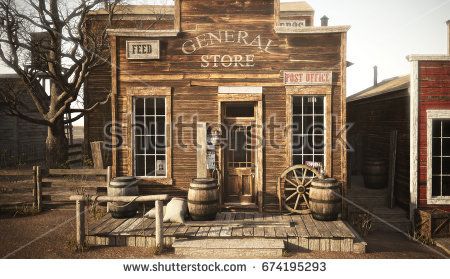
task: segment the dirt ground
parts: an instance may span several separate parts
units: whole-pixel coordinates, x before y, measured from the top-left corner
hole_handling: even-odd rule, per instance
[[[72,258],[76,259],[85,258],[178,258],[171,252],[156,256],[150,248],[123,247],[91,247],[82,252],[75,251],[75,232],[74,213],[73,209],[56,209],[33,216],[12,217],[0,216],[0,258]],[[317,259],[336,259],[345,258],[378,259],[395,258],[402,259],[415,258],[420,259],[443,258],[443,254],[439,254],[431,248],[409,241],[399,234],[391,233],[374,233],[365,238],[368,243],[367,253],[361,255],[345,253],[316,252],[304,253],[293,253],[285,254],[286,258]]]

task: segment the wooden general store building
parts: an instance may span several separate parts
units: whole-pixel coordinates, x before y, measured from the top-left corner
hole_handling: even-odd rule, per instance
[[[217,131],[226,145],[218,149],[212,159],[219,170],[224,204],[252,207],[261,211],[277,209],[277,179],[285,168],[297,164],[308,164],[321,167],[326,174],[343,182],[345,195],[347,182],[345,132],[346,106],[346,37],[349,26],[328,26],[325,18],[320,26],[314,26],[314,11],[306,2],[283,4],[273,0],[251,1],[205,1],[183,0],[159,13],[167,13],[155,24],[148,24],[149,28],[138,28],[127,26],[126,22],[141,21],[143,26],[150,20],[154,21],[155,15],[148,6],[130,7],[120,27],[108,30],[112,49],[111,56],[112,68],[101,70],[93,74],[86,87],[86,100],[102,99],[110,85],[112,94],[110,115],[112,122],[112,161],[114,176],[135,175],[145,181],[142,190],[157,189],[162,192],[176,188],[186,192],[192,179],[197,176],[198,128],[201,123],[206,123],[211,131]],[[93,140],[109,117],[107,112],[94,114],[86,120],[87,139]],[[99,12],[92,15],[93,19],[102,18]]]

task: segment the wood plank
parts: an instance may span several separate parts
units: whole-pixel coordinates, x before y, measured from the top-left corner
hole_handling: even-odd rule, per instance
[[[170,224],[165,225],[167,224],[163,225],[168,228],[164,231],[164,237],[169,237],[174,236],[175,233],[180,226],[182,226],[182,224],[178,223],[168,223]]]
[[[233,227],[232,230],[232,236],[241,237],[243,236],[243,228],[241,227]],[[240,221],[245,219],[245,214],[243,213],[235,213],[235,219],[236,221]]]
[[[297,238],[298,236],[297,232],[295,228],[296,227],[287,227],[289,228],[285,228],[286,233],[287,237],[293,237]],[[286,215],[282,215],[282,220],[286,222],[292,222],[292,220],[290,216]]]
[[[189,228],[189,227],[184,225],[180,225],[177,229],[174,234],[174,236],[179,237],[184,237]]]
[[[346,224],[345,224],[341,221],[333,221],[334,225],[339,229],[342,234],[343,237],[348,238],[355,238],[355,236],[347,226]]]
[[[310,237],[310,235],[303,220],[300,215],[292,215],[290,216],[293,222],[295,222],[295,228],[298,236],[301,237],[306,238]]]
[[[117,219],[111,218],[112,221],[107,224],[108,225],[104,227],[95,234],[98,236],[109,236],[111,232],[128,219]]]
[[[211,227],[209,231],[207,236],[210,237],[218,237],[220,236],[220,232],[222,227],[220,226],[215,226]]]
[[[250,237],[254,236],[254,227],[250,225],[249,226],[245,226],[243,229],[243,235],[246,237]],[[254,214],[252,213],[245,213],[245,221],[249,221],[253,222],[254,220]]]
[[[222,226],[220,233],[220,237],[228,237],[232,236],[232,231],[231,227],[227,226]],[[230,212],[225,212],[227,213],[224,213],[226,222],[227,221],[233,221],[236,216],[235,214],[231,214]]]
[[[255,227],[254,230],[254,237],[264,237],[265,235],[264,228],[262,227]],[[256,213],[254,216],[254,221],[257,222],[263,222],[264,220],[264,215],[261,213]]]
[[[343,236],[341,232],[336,226],[333,222],[324,222],[325,225],[328,229],[334,238],[342,238]]]
[[[271,227],[265,227],[264,229],[265,237],[271,238],[275,238],[276,234],[275,232],[275,228]],[[273,216],[274,215],[268,214],[264,214],[264,220],[274,221]]]
[[[143,230],[142,227],[146,219],[147,218],[136,218],[136,222],[135,222],[129,226],[126,230],[123,231],[123,235],[131,235],[135,236],[140,234],[138,233]]]
[[[310,236],[311,237],[315,238],[319,238],[322,236],[318,230],[311,216],[312,215],[301,215],[302,219]]]
[[[196,236],[199,237],[207,237],[208,235],[208,233],[211,227],[200,227],[200,228],[197,233]]]
[[[107,169],[48,169],[48,175],[71,175],[80,176],[93,175],[97,176],[98,175],[102,175],[106,176],[107,174]]]
[[[287,236],[286,227],[275,227],[275,233],[276,237],[286,238]],[[283,221],[283,217],[281,215],[277,214],[278,215],[273,215],[274,220],[279,221]]]
[[[316,220],[312,218],[313,221],[315,225],[322,237],[327,238],[332,238],[333,236],[331,232],[325,224],[327,222]]]
[[[192,237],[196,235],[200,228],[201,227],[188,227],[188,229],[185,234],[186,237]]]
[[[146,218],[136,229],[138,230],[137,235],[142,236],[151,236],[153,233],[154,232],[155,220],[154,218],[150,219],[151,218]],[[153,226],[153,230],[152,228]]]
[[[122,224],[118,226],[113,230],[108,234],[110,235],[120,235],[131,225],[138,220],[136,219],[138,218],[128,218],[130,219],[125,219],[125,220]]]
[[[114,220],[110,214],[106,214],[101,220],[100,218],[100,222],[94,224],[94,225],[90,230],[89,228],[88,234],[90,235],[94,235],[97,233],[106,226]]]

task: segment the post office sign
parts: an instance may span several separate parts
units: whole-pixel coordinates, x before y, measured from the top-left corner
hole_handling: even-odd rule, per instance
[[[127,41],[126,46],[127,59],[132,60],[160,59],[160,44],[159,40],[143,40],[141,41]]]
[[[332,72],[327,71],[321,72],[323,71],[284,71],[284,84],[287,85],[332,85]]]

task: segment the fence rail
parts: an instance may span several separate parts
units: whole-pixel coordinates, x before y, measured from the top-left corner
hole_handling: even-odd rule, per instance
[[[105,190],[111,178],[111,167],[104,169],[44,169],[39,166],[34,166],[32,170],[0,170],[0,208],[5,207],[18,206],[26,204],[31,204],[38,211],[42,211],[44,202],[48,205],[66,203],[71,203],[70,196],[76,194],[84,194],[95,195]]]

